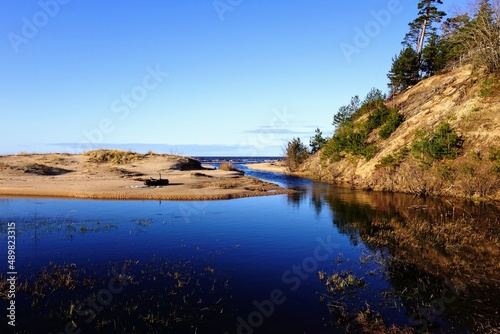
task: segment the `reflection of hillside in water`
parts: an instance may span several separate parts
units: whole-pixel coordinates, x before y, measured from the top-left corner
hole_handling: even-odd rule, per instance
[[[391,295],[398,298],[406,308],[413,326],[419,327],[433,323],[443,316],[457,324],[462,324],[469,328],[479,328],[484,325],[480,321],[486,321],[489,328],[500,325],[498,314],[498,301],[500,297],[500,248],[499,244],[500,230],[500,208],[487,204],[474,204],[396,194],[357,191],[343,188],[317,186],[311,189],[311,202],[318,213],[326,207],[331,210],[334,227],[342,234],[348,236],[353,246],[363,242],[371,252],[371,258],[376,254],[382,254],[386,275],[393,288]]]
[[[334,226],[343,234],[348,235],[353,243],[363,242],[372,250],[384,248],[393,255],[418,264],[419,260],[426,260],[419,264],[429,269],[433,264],[441,267],[446,264],[449,268],[444,272],[457,274],[471,274],[482,267],[481,280],[486,281],[499,275],[500,265],[497,259],[500,254],[498,241],[500,234],[500,208],[489,204],[474,204],[463,202],[452,203],[446,200],[427,198],[398,194],[390,194],[378,192],[365,192],[333,187],[316,187],[311,190],[311,201],[319,212],[326,206],[332,211]],[[470,259],[469,263],[463,259]]]

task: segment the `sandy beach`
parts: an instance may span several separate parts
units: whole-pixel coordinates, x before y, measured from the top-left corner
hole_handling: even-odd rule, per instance
[[[271,183],[242,175],[236,171],[215,170],[209,166],[203,166],[196,160],[181,156],[164,154],[140,154],[122,151],[96,150],[79,155],[63,154],[28,154],[0,156],[0,196],[17,196],[24,197],[31,196],[100,199],[191,200],[211,200],[273,195],[291,192]],[[169,186],[145,186],[144,181],[151,178],[159,178],[160,172],[162,179],[169,179]]]
[[[269,162],[262,163],[250,164],[244,165],[250,169],[262,171],[274,172],[279,173],[287,174],[289,173],[287,168],[284,163],[280,161],[275,161],[277,162]]]

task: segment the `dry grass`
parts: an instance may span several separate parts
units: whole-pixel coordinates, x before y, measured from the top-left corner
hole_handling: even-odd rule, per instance
[[[229,171],[240,171],[234,166],[233,162],[230,161],[228,162],[221,163],[219,168],[220,170]]]
[[[88,162],[99,163],[126,164],[132,162],[144,159],[145,155],[130,151],[100,149],[85,152],[83,155],[88,156]]]

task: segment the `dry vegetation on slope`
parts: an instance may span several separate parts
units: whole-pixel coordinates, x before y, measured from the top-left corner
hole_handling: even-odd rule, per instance
[[[309,158],[301,167],[299,174],[331,182],[348,184],[359,188],[405,192],[419,194],[448,195],[462,197],[484,198],[500,200],[500,74],[488,74],[470,65],[426,79],[386,103],[389,108],[396,107],[404,121],[387,139],[380,139],[376,128],[370,135],[368,141],[376,146],[374,156],[367,159],[347,153],[338,161],[326,158],[322,151]],[[447,157],[425,161],[411,149],[413,144],[424,137],[432,138],[439,126],[447,122],[460,139],[460,149],[456,157]],[[364,121],[367,117],[360,117],[355,123]]]

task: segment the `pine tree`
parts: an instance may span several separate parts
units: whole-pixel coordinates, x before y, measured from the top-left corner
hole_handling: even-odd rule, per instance
[[[442,4],[442,0],[421,0],[418,4],[418,10],[419,8],[418,16],[415,20],[409,23],[410,31],[405,37],[403,44],[410,46],[415,43],[415,50],[417,53],[419,59],[421,59],[423,47],[427,36],[436,32],[436,28],[432,25],[435,23],[439,23],[446,14],[444,11],[440,11],[436,6],[438,4]]]
[[[360,101],[359,96],[356,96],[352,97],[349,105],[345,106],[341,106],[336,114],[334,115],[332,125],[336,126],[337,127],[341,127],[345,126],[352,120],[352,116],[359,110],[360,106]]]
[[[420,63],[418,55],[413,48],[409,47],[401,51],[399,55],[393,59],[393,63],[389,74],[387,75],[390,81],[389,86],[391,89],[391,95],[401,92],[411,86],[415,85],[419,80]]]
[[[324,138],[322,133],[320,129],[318,127],[315,131],[315,135],[314,136],[310,138],[310,142],[311,152],[313,154],[317,152],[326,145],[328,138]]]
[[[308,157],[309,153],[306,146],[302,142],[299,138],[293,138],[287,145],[284,150],[285,156],[285,161],[290,172],[294,172],[304,160]]]
[[[430,36],[428,43],[422,51],[422,55],[421,68],[422,72],[428,76],[432,76],[438,71],[444,68],[450,56],[451,50],[450,44],[435,33]]]

